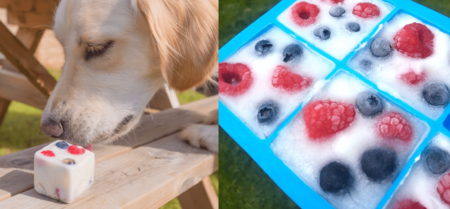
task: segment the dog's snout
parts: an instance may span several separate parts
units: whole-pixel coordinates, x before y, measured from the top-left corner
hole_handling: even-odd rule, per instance
[[[64,132],[63,127],[60,121],[56,121],[56,120],[49,118],[51,119],[44,120],[41,124],[40,128],[43,133],[48,136],[54,138],[60,137],[63,133]]]

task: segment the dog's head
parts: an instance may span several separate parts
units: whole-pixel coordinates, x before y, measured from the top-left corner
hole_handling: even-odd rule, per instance
[[[212,70],[217,63],[218,41],[218,1],[201,0],[62,0],[56,12],[54,29],[56,36],[64,48],[65,62],[60,79],[47,104],[41,120],[41,129],[46,135],[84,145],[113,141],[129,132],[138,122],[146,105],[154,94],[166,82],[173,88],[180,91],[186,90],[202,84],[210,75]]]

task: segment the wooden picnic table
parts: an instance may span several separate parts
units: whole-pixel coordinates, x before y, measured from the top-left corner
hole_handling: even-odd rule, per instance
[[[177,196],[183,208],[218,208],[218,200],[208,176],[217,170],[217,155],[210,152],[192,147],[181,141],[179,133],[188,123],[202,122],[208,112],[218,108],[217,96],[180,106],[174,91],[165,86],[149,102],[149,106],[160,113],[143,116],[139,128],[125,138],[112,145],[93,148],[96,158],[95,181],[91,188],[72,204],[61,203],[38,194],[33,188],[33,154],[47,144],[41,145],[0,157],[0,208],[147,208],[158,208]],[[37,60],[33,55],[41,39],[44,30],[50,29],[53,24],[53,13],[60,0],[0,0],[0,8],[7,8],[8,23],[20,26],[16,35],[11,33],[4,24],[0,22],[0,108],[0,126],[11,101],[17,101],[43,110],[57,82]]]
[[[95,177],[94,184],[78,199],[70,204],[62,203],[39,194],[33,189],[33,154],[47,144],[41,145],[0,157],[0,208],[124,208],[158,208],[177,196],[183,209],[190,208],[218,208],[218,200],[208,176],[218,170],[218,159],[216,154],[190,146],[181,140],[179,133],[188,123],[199,123],[203,121],[208,113],[218,107],[218,97],[214,96],[175,108],[162,111],[156,114],[143,116],[141,123],[141,128],[136,129],[134,133],[112,145],[99,147],[94,146],[93,150],[96,156]]]

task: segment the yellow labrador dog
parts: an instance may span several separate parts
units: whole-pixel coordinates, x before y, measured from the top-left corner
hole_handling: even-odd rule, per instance
[[[151,97],[166,83],[174,89],[182,91],[201,85],[211,76],[213,69],[217,68],[218,50],[218,0],[62,0],[56,10],[54,29],[56,36],[64,48],[65,62],[60,79],[48,102],[41,119],[41,129],[43,133],[54,138],[63,139],[85,146],[98,143],[109,143],[123,136],[135,127]],[[218,152],[217,126],[196,125],[184,130],[183,135],[194,146],[203,147]],[[208,120],[217,122],[217,112]]]

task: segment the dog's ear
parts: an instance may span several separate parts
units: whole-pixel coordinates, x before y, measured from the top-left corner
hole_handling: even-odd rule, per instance
[[[195,87],[205,82],[212,72],[218,61],[218,5],[217,0],[136,0],[137,5],[147,19],[150,29],[151,35],[157,46],[160,58],[160,63],[162,72],[171,87],[177,90],[182,91]]]

